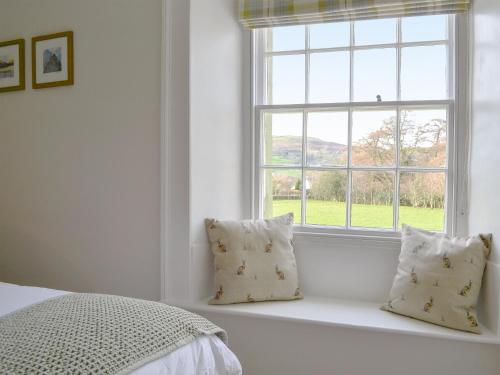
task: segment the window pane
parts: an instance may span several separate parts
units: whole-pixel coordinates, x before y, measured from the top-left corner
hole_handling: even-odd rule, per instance
[[[305,26],[286,26],[284,27],[277,27],[268,29],[268,47],[267,45],[268,51],[279,51],[296,50],[300,50],[305,48]]]
[[[401,94],[402,100],[436,100],[448,98],[447,79],[447,47],[442,45],[430,46],[410,47],[402,48],[401,53]]]
[[[264,122],[263,131],[264,148],[263,152],[264,158],[264,164],[269,165],[302,165],[302,131],[303,121],[302,112],[298,113],[264,113],[263,118]]]
[[[347,172],[343,171],[308,171],[306,175],[306,184],[305,184],[307,196],[306,211],[306,223],[316,225],[339,226],[345,226],[346,214],[346,198]]]
[[[422,109],[402,110],[401,114],[400,133],[401,141],[400,162],[402,166],[435,167],[446,167],[447,139],[447,111],[444,109]]]
[[[329,48],[350,46],[350,22],[336,22],[335,23],[313,24],[309,26],[310,40],[310,48]]]
[[[282,169],[278,170],[264,169],[264,196],[263,207],[264,217],[267,218],[283,215],[289,212],[294,212],[294,223],[301,223],[301,195],[302,188],[301,171],[292,169],[284,170]]]
[[[310,55],[310,92],[309,103],[349,102],[349,85],[350,87],[349,77],[350,63],[349,52],[330,52],[326,53],[314,53]]]
[[[393,210],[394,172],[382,172],[352,171],[352,194],[351,198],[352,202],[351,211],[351,226],[356,227],[381,228],[393,228]]]
[[[354,101],[391,101],[396,99],[396,50],[392,48],[385,49],[375,49],[354,51]]]
[[[276,56],[269,58],[269,71],[271,75],[269,82],[271,83],[269,102],[271,104],[289,104],[304,103],[305,97],[305,59],[304,55],[289,55],[285,56]]]
[[[396,19],[378,19],[372,20],[355,21],[354,27],[355,45],[370,45],[392,43],[396,43]]]
[[[345,166],[347,162],[348,126],[348,111],[326,111],[324,112],[312,112],[308,113],[307,126],[307,161],[308,165],[319,166]]]
[[[352,113],[352,165],[357,166],[391,166],[395,165],[395,137],[396,117],[397,115],[395,110],[375,110],[365,111],[359,110]]]
[[[433,15],[429,16],[405,17],[401,18],[402,28],[402,42],[413,42],[426,41],[443,40],[447,39],[448,17],[447,15]]]
[[[444,231],[445,205],[445,184],[446,179],[444,173],[405,173],[400,174],[400,197],[399,220],[399,227],[403,224],[408,224],[420,228],[433,231]]]

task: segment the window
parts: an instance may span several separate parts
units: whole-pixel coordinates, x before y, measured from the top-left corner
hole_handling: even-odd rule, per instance
[[[428,16],[395,18],[268,28],[254,31],[254,64],[255,156],[255,208],[260,217],[270,217],[292,211],[299,226],[330,231],[348,231],[365,230],[397,232],[403,223],[434,231],[450,232],[454,213],[455,167],[455,47],[455,15],[433,15]]]

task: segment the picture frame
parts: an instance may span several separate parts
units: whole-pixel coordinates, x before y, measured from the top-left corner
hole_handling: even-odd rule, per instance
[[[24,39],[17,39],[3,42],[0,42],[0,93],[14,91],[25,90],[25,43]]]
[[[33,89],[37,89],[62,86],[73,85],[74,81],[73,40],[73,31],[67,31],[58,33],[38,36],[32,38],[32,85]]]

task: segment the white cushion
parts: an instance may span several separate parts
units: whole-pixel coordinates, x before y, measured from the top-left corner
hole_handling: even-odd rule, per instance
[[[478,299],[484,270],[489,252],[491,235],[481,235],[463,238],[459,237],[449,237],[444,234],[424,231],[403,224],[402,235],[402,245],[397,272],[390,293],[389,301],[382,309],[451,328],[478,333],[480,333],[475,307]]]
[[[303,298],[299,288],[296,262],[292,242],[293,213],[266,220],[226,221],[219,221],[215,219],[206,219],[206,228],[214,257],[215,267],[215,295],[209,304],[225,304],[274,300],[289,300]]]

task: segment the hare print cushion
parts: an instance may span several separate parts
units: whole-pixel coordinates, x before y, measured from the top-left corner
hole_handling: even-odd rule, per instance
[[[267,220],[245,221],[219,221],[215,219],[206,219],[206,227],[211,248],[214,255],[215,269],[215,289],[214,298],[209,301],[210,304],[226,304],[272,300],[290,300],[303,298],[299,288],[296,262],[292,242],[293,213],[285,215]]]
[[[491,235],[481,235],[463,238],[459,237],[450,238],[444,234],[428,232],[403,225],[402,234],[402,246],[396,275],[394,279],[388,303],[382,309],[451,328],[480,334],[475,308],[478,298],[484,271],[491,244]]]

